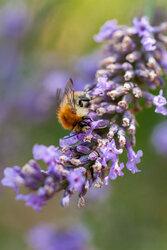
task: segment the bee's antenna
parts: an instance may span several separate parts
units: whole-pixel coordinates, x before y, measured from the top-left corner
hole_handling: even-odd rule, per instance
[[[66,137],[63,139],[68,139],[75,136],[79,134],[81,132],[77,133],[73,135]]]
[[[91,85],[89,84],[85,86],[85,92],[89,92],[95,88],[96,86],[96,84]]]

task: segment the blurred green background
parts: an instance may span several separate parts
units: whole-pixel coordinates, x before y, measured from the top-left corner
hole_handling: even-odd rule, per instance
[[[133,175],[125,171],[126,175],[109,184],[111,191],[108,199],[101,203],[88,201],[86,206],[82,211],[77,208],[76,201],[67,208],[61,208],[60,203],[61,193],[48,202],[48,206],[43,208],[43,212],[39,214],[30,208],[25,207],[22,202],[16,202],[14,198],[14,191],[0,186],[0,250],[17,250],[30,249],[25,242],[25,233],[32,227],[40,222],[51,222],[60,227],[80,222],[88,227],[93,236],[92,245],[99,250],[167,250],[167,244],[167,161],[167,157],[157,156],[150,142],[150,138],[154,125],[165,119],[160,115],[155,114],[152,108],[138,115],[137,120],[140,125],[137,130],[137,144],[136,149],[141,149],[145,152],[139,167],[143,172]],[[119,24],[130,24],[133,16],[139,16],[144,12],[146,1],[142,0],[57,0],[44,0],[10,1],[0,1],[0,16],[8,4],[14,2],[11,9],[17,6],[26,10],[26,27],[22,34],[16,37],[2,34],[0,46],[0,66],[11,61],[11,53],[9,48],[14,48],[19,55],[19,65],[11,79],[0,77],[1,88],[0,86],[2,107],[1,112],[5,110],[9,103],[13,104],[16,99],[24,97],[25,93],[41,88],[43,76],[40,72],[47,72],[61,69],[74,72],[76,65],[72,63],[82,56],[91,53],[96,49],[100,50],[101,46],[93,42],[93,35],[98,32],[101,25],[108,19],[118,19]],[[0,149],[1,178],[4,167],[16,165],[23,166],[32,156],[32,147],[35,143],[47,145],[58,145],[59,138],[63,137],[66,133],[57,122],[56,115],[53,109],[50,115],[38,120],[32,119],[31,114],[25,118],[17,111],[17,104],[9,113],[0,123]],[[160,18],[167,16],[167,0],[157,0],[154,8],[161,13]],[[9,61],[6,61],[7,55],[2,53],[7,46],[9,54]],[[10,13],[6,13],[5,17],[10,19]],[[163,92],[167,98],[167,89]],[[15,66],[17,61],[12,57]]]

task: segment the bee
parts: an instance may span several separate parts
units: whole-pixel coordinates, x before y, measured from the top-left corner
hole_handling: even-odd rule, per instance
[[[74,86],[73,81],[71,78],[67,81],[64,92],[62,92],[62,89],[58,89],[56,95],[57,104],[58,108],[57,113],[58,119],[60,124],[66,129],[72,130],[74,133],[87,132],[90,128],[90,124],[89,124],[91,119],[87,116],[89,111],[90,102],[90,98],[89,94],[85,91],[85,92],[80,91],[74,92]]]

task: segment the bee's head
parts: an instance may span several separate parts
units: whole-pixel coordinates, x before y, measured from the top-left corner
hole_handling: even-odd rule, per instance
[[[77,105],[82,108],[88,108],[90,105],[90,96],[86,93],[83,92],[83,93],[78,96],[78,101]]]

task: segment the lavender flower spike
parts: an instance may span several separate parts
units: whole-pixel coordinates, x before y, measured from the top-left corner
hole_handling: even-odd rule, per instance
[[[141,171],[136,165],[140,163],[143,153],[140,149],[136,154],[133,148],[136,144],[136,114],[144,109],[139,105],[141,99],[143,99],[149,108],[151,103],[156,106],[155,112],[167,115],[167,102],[163,95],[163,78],[165,70],[164,56],[167,37],[162,33],[167,29],[167,25],[162,24],[156,27],[151,26],[147,17],[142,17],[139,21],[136,17],[133,21],[133,26],[119,26],[115,20],[106,22],[101,29],[99,34],[94,37],[97,42],[106,41],[104,58],[99,63],[99,67],[95,75],[95,87],[89,92],[91,99],[88,116],[90,117],[89,124],[90,130],[85,133],[76,134],[73,132],[68,136],[60,140],[59,147],[51,146],[47,147],[43,145],[35,145],[33,149],[34,160],[22,167],[7,168],[4,172],[5,176],[1,184],[14,188],[17,194],[18,192],[18,186],[23,186],[27,188],[28,195],[18,194],[16,198],[25,200],[27,206],[31,206],[38,211],[59,191],[64,190],[63,197],[61,203],[62,206],[68,206],[72,195],[77,192],[79,198],[77,207],[82,208],[85,204],[85,196],[91,187],[102,188],[103,184],[107,185],[112,181],[124,175],[124,165],[133,174]],[[124,151],[127,151],[127,160],[126,164],[120,161],[120,157]],[[37,161],[42,160],[45,165],[45,171],[41,169]],[[157,96],[150,92],[157,89],[161,90]]]

